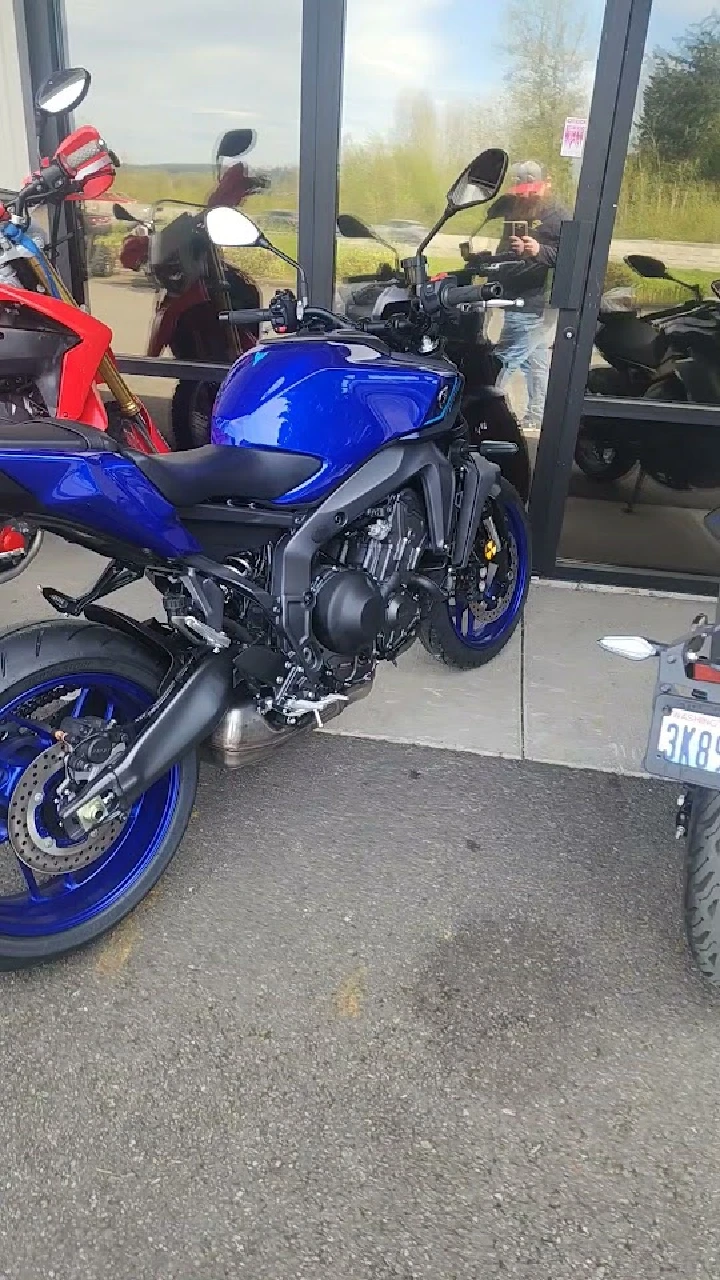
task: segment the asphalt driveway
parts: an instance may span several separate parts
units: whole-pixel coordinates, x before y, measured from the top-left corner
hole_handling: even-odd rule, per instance
[[[680,852],[671,840],[672,791],[641,780],[362,740],[319,736],[249,773],[205,773],[189,835],[173,866],[145,906],[109,939],[57,966],[0,978],[0,1277],[4,1280],[209,1280],[246,1275],[254,1280],[389,1280],[515,1277],[539,1280],[717,1277],[720,1247],[718,1094],[720,1007],[693,972],[683,949],[679,904]]]

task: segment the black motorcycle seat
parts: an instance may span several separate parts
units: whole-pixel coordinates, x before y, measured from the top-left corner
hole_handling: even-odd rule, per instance
[[[63,452],[72,451],[95,451],[118,452],[118,445],[107,433],[80,423],[40,418],[38,419],[0,423],[0,450],[21,449],[31,452],[59,450]]]
[[[173,506],[186,507],[214,499],[241,499],[247,501],[273,501],[311,477],[321,466],[320,460],[310,455],[289,453],[284,451],[209,445],[187,452],[149,455],[122,449],[106,432],[80,423],[60,421],[48,418],[14,423],[0,423],[0,450],[110,452],[131,458],[138,468]]]
[[[214,499],[241,499],[247,501],[273,501],[311,477],[321,466],[320,460],[310,455],[288,453],[281,451],[210,444],[188,452],[148,455],[132,454],[133,460],[139,469],[173,506],[188,507]]]

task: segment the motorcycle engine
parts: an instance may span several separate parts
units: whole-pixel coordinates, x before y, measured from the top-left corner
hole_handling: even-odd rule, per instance
[[[421,617],[424,591],[411,580],[427,543],[424,507],[419,497],[411,489],[406,489],[374,508],[329,547],[330,559],[313,583],[314,604],[312,617],[314,634],[325,648],[344,657],[370,656],[392,657],[411,641]]]

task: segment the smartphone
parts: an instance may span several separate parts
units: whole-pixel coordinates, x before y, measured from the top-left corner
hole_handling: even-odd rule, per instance
[[[522,238],[528,235],[528,221],[505,221],[503,239],[508,240],[514,237]]]

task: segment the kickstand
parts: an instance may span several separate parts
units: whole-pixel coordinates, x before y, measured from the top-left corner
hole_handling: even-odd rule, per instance
[[[639,497],[647,473],[640,465],[634,485],[632,494],[627,504],[623,509],[625,513],[632,514]]]

